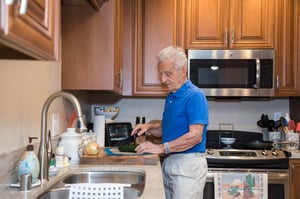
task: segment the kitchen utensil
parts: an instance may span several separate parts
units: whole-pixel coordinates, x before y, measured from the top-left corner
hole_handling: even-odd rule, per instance
[[[275,129],[275,121],[273,120],[269,120],[267,124],[267,127],[268,131],[274,131]]]
[[[274,127],[277,132],[277,129],[281,127],[281,123],[280,120],[276,120],[278,121],[275,121],[275,126]]]
[[[290,131],[294,131],[296,129],[296,125],[294,120],[289,120],[288,123],[288,130]]]
[[[300,122],[297,122],[296,128],[296,132],[300,133]]]
[[[274,142],[268,141],[263,141],[255,140],[257,141],[253,141],[245,142],[244,144],[246,148],[251,149],[271,149],[273,146]]]
[[[68,124],[68,128],[72,128],[74,120],[76,120],[76,112],[73,112],[70,119]]]
[[[288,124],[287,120],[283,117],[280,117],[280,122],[282,130],[285,134],[288,133],[288,127],[287,129]]]
[[[274,130],[275,126],[275,121],[273,120],[269,120],[268,115],[266,114],[262,114],[260,119],[261,120],[257,121],[257,125],[262,128],[268,128],[268,130]]]

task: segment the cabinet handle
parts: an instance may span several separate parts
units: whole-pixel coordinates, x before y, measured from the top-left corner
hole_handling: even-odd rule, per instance
[[[119,87],[122,88],[123,84],[123,71],[124,70],[120,69],[119,74]]]
[[[224,35],[224,43],[227,44],[228,42],[228,31],[226,27]]]
[[[5,3],[7,5],[12,5],[14,2],[14,0],[6,0]]]
[[[234,44],[235,40],[235,33],[233,28],[231,32],[232,33],[231,36],[231,43]]]
[[[19,13],[19,14],[23,15],[26,14],[28,2],[28,0],[21,0],[20,8]],[[11,5],[16,1],[14,0],[5,0],[5,4],[7,5]]]
[[[19,9],[19,14],[23,15],[26,14],[28,2],[28,0],[21,0],[20,11]]]
[[[292,173],[291,180],[293,182],[294,182],[294,178],[295,172],[294,174],[295,170],[294,172],[295,166],[296,165],[292,164],[291,173]]]
[[[276,89],[279,90],[279,76],[277,74],[276,79]]]

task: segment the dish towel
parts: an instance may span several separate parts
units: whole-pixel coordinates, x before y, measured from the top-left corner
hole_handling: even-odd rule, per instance
[[[215,198],[222,199],[231,199],[235,198],[242,199],[268,199],[268,175],[264,173],[231,173],[225,172],[227,173],[216,173],[214,178],[215,192]]]
[[[69,199],[123,199],[124,197],[124,186],[128,186],[128,185],[112,183],[81,183],[77,184],[73,184],[69,185],[70,187],[69,195]]]

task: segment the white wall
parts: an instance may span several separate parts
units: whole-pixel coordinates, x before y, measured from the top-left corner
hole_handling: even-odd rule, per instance
[[[209,118],[210,120],[209,129],[219,129],[219,123],[234,123],[234,130],[240,130],[261,132],[261,128],[257,126],[256,122],[260,119],[261,114],[268,114],[269,119],[273,119],[273,112],[281,112],[284,116],[289,110],[289,103],[288,99],[276,99],[278,100],[260,101],[209,101]],[[130,122],[134,125],[136,116],[145,117],[147,122],[154,119],[161,119],[163,109],[164,105],[164,99],[144,99],[123,99],[113,104],[102,104],[105,105],[112,105],[120,107],[120,111],[119,115],[115,119],[115,121],[124,122]],[[230,127],[228,126],[224,125],[221,129],[226,129]]]
[[[16,149],[27,145],[27,136],[35,136],[40,137],[41,125],[41,113],[43,104],[50,94],[61,89],[61,62],[25,61],[17,61],[1,60],[0,63],[0,137],[0,153],[1,153]],[[65,111],[62,105],[62,100],[58,100],[50,106],[49,112],[55,111],[61,114],[62,123],[64,123],[65,117]]]

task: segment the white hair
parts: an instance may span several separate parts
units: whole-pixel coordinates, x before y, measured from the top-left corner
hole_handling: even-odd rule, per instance
[[[157,58],[158,63],[160,63],[164,61],[169,60],[169,59],[173,61],[174,65],[175,68],[178,69],[182,67],[187,67],[187,57],[184,51],[181,47],[175,46],[169,46],[163,49],[158,53]]]

